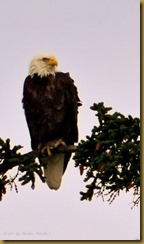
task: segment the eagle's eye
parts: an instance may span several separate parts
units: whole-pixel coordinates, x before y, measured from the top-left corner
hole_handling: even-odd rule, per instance
[[[44,61],[45,63],[45,61],[49,61],[50,59],[45,57],[41,59]]]

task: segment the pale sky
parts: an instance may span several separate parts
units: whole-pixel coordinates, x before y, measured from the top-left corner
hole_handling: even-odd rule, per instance
[[[41,0],[0,0],[0,28],[1,32],[0,59],[0,105],[1,117],[0,121],[1,131],[0,135],[3,139],[11,138],[12,145],[20,145],[24,146],[22,153],[30,151],[30,139],[21,103],[24,78],[28,75],[28,67],[33,56],[43,53],[53,54],[59,61],[59,70],[70,73],[78,89],[83,104],[79,112],[79,141],[89,134],[96,121],[95,114],[88,108],[95,102],[104,102],[106,106],[112,106],[114,110],[126,115],[130,114],[134,117],[140,117],[140,52],[140,30],[139,26],[140,10],[140,4],[138,0]],[[94,197],[91,202],[81,201],[79,192],[85,189],[83,178],[79,173],[79,169],[74,167],[75,162],[71,159],[59,191],[52,191],[38,179],[35,190],[31,190],[30,185],[23,186],[19,185],[19,194],[9,190],[0,205],[0,239],[11,240],[135,240],[140,238],[140,208],[136,207],[131,211],[133,197],[132,192],[127,193],[122,192],[110,206],[107,201],[103,202],[101,198]]]

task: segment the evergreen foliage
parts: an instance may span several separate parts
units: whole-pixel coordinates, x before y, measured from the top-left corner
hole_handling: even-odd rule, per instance
[[[80,167],[81,175],[85,170],[86,174],[84,181],[87,182],[86,187],[86,192],[80,192],[81,196],[81,200],[91,200],[94,195],[101,196],[104,200],[104,195],[108,195],[109,197],[108,201],[111,203],[120,192],[120,190],[124,190],[128,191],[133,187],[134,193],[137,197],[133,204],[139,203],[140,197],[139,198],[140,184],[140,122],[139,118],[134,118],[130,115],[126,117],[120,113],[116,112],[112,114],[110,112],[112,108],[104,106],[103,102],[96,104],[96,103],[90,108],[97,114],[95,114],[98,120],[99,125],[92,128],[91,136],[86,136],[86,140],[81,140],[78,146],[78,149],[75,154],[74,159],[76,163],[76,167]]]
[[[92,128],[91,135],[87,136],[85,140],[81,140],[76,149],[72,147],[65,149],[75,152],[74,159],[76,163],[75,166],[80,168],[81,175],[85,172],[84,182],[86,182],[86,192],[80,192],[81,196],[81,200],[92,200],[94,195],[100,196],[104,199],[105,195],[109,196],[108,201],[111,203],[120,192],[120,191],[125,189],[126,192],[133,188],[133,193],[136,198],[133,202],[134,206],[139,204],[140,198],[140,122],[139,118],[134,118],[130,115],[126,117],[120,113],[116,112],[112,114],[109,112],[113,109],[109,107],[105,107],[103,102],[96,104],[95,102],[91,108],[95,113],[98,120],[98,126],[96,125]],[[4,140],[0,139],[0,200],[2,200],[3,195],[6,194],[7,186],[10,186],[10,189],[15,188],[16,192],[18,192],[18,188],[15,180],[18,179],[21,183],[23,185],[30,183],[33,190],[35,187],[35,176],[38,175],[43,183],[45,180],[43,170],[44,165],[39,164],[38,155],[39,157],[40,152],[36,151],[29,152],[23,155],[18,151],[23,147],[19,145],[15,146],[11,149],[10,144],[10,139]],[[16,167],[17,172],[13,178],[8,176],[8,171]],[[45,159],[46,155],[41,155]]]

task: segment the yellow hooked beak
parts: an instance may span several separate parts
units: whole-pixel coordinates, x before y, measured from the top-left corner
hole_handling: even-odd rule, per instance
[[[54,66],[58,66],[58,62],[55,57],[52,56],[48,58],[43,58],[43,61],[48,65]]]

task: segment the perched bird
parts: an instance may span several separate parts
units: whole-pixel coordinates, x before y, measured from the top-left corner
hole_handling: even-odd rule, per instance
[[[22,101],[26,119],[31,139],[31,146],[33,150],[39,150],[47,153],[47,161],[45,169],[44,167],[44,172],[46,179],[46,181],[50,189],[58,190],[61,184],[62,176],[64,173],[71,156],[71,152],[59,153],[53,154],[51,149],[59,146],[60,145],[74,145],[74,143],[78,141],[78,130],[77,123],[78,107],[81,106],[81,102],[79,98],[77,89],[74,84],[74,80],[70,77],[69,73],[64,73],[56,70],[58,63],[57,59],[53,56],[45,54],[45,55],[36,56],[32,60],[29,67],[29,74],[26,78],[24,84],[23,93],[23,97]]]

